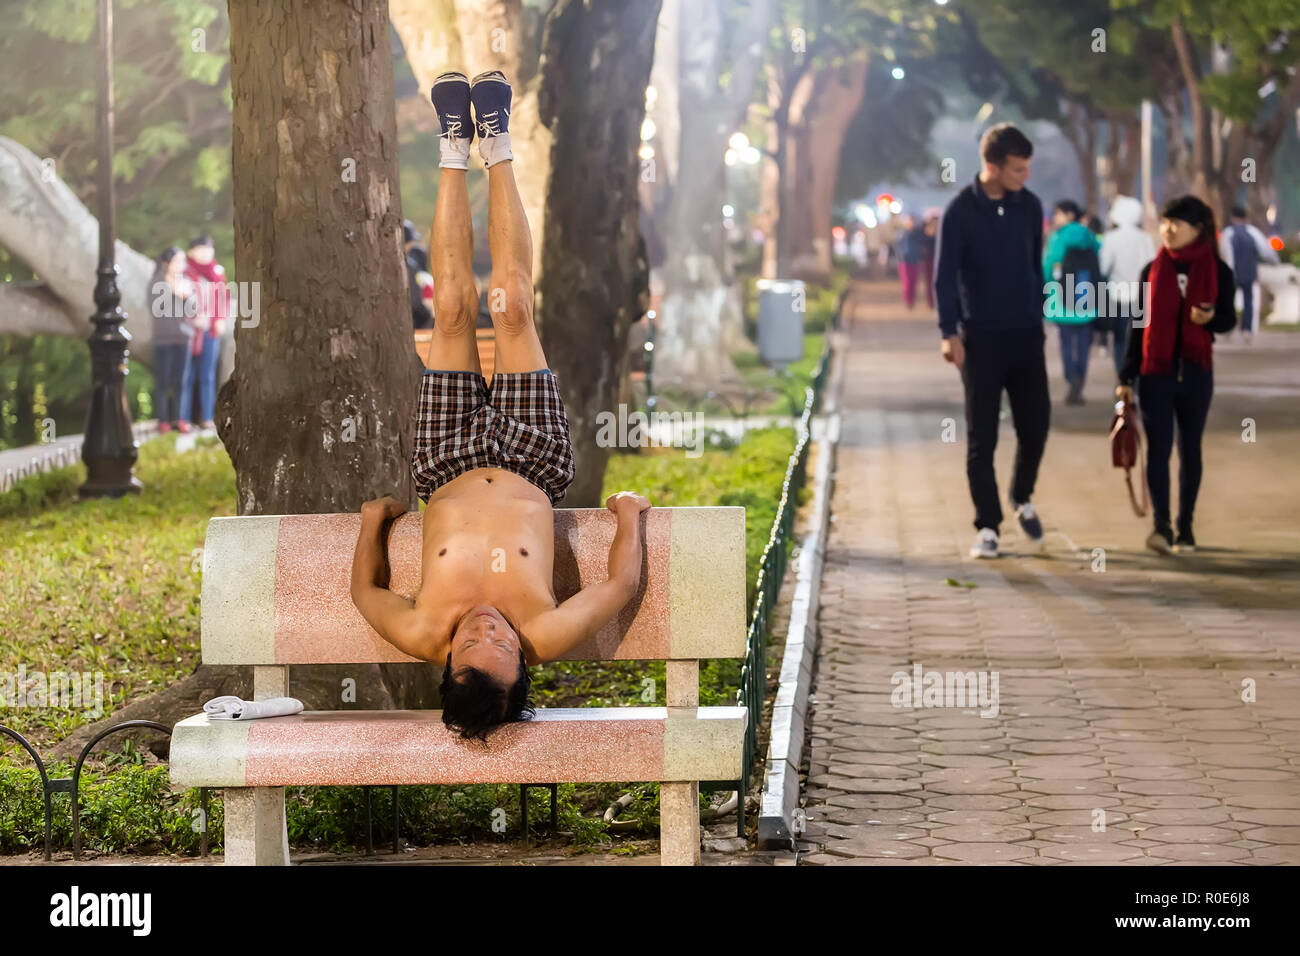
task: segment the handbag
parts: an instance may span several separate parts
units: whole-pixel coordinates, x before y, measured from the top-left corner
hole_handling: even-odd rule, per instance
[[[1150,505],[1148,489],[1141,452],[1141,432],[1136,413],[1131,404],[1121,400],[1115,403],[1115,414],[1111,424],[1110,437],[1112,463],[1114,467],[1125,469],[1125,480],[1131,505],[1136,516],[1145,517]],[[1143,501],[1139,504],[1133,488],[1131,472],[1134,467],[1138,467]]]

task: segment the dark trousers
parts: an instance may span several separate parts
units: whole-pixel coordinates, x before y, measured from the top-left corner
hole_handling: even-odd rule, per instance
[[[1170,458],[1176,431],[1179,456],[1179,497],[1178,529],[1190,529],[1202,474],[1202,439],[1213,392],[1213,377],[1211,372],[1185,361],[1181,383],[1172,375],[1140,376],[1137,383],[1137,397],[1147,441],[1147,477],[1155,526],[1170,528]]]
[[[966,356],[961,372],[965,391],[965,407],[967,423],[967,476],[976,512],[974,527],[999,530],[1002,517],[994,466],[1002,391],[1008,393],[1017,443],[1010,497],[1016,505],[1031,500],[1050,425],[1050,397],[1044,353],[1045,331],[1039,326],[1018,331],[962,330]]]
[[[1064,374],[1067,382],[1073,385],[1077,382],[1082,385],[1086,378],[1090,350],[1092,339],[1092,322],[1082,322],[1075,324],[1059,323],[1058,329]]]
[[[1254,322],[1254,282],[1244,284],[1240,283],[1236,286],[1242,292],[1243,302],[1240,317],[1240,331],[1245,332],[1253,332]]]
[[[190,344],[156,345],[154,351],[154,371],[155,379],[154,402],[154,416],[159,423],[177,424],[181,419],[179,408],[181,403],[182,385],[185,378],[190,355]]]

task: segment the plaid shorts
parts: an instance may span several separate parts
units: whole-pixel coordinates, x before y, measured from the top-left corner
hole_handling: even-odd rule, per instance
[[[575,464],[568,423],[554,373],[548,370],[519,373],[495,373],[490,387],[477,372],[425,370],[422,380],[411,468],[419,497],[426,502],[433,491],[467,471],[484,467],[497,467],[516,473],[546,492],[553,505],[561,501],[574,477]]]

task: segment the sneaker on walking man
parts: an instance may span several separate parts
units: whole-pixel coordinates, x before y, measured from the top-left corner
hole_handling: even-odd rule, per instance
[[[987,130],[979,143],[983,162],[979,175],[950,202],[941,220],[934,282],[944,359],[956,365],[963,380],[967,426],[967,475],[975,510],[976,539],[969,552],[973,558],[997,558],[1002,514],[994,465],[1002,392],[1007,391],[1018,445],[1009,497],[1028,550],[1042,550],[1043,528],[1031,500],[1050,424],[1050,398],[1044,352],[1044,295],[1041,268],[1043,245],[1043,210],[1039,198],[1024,186],[1029,176],[1033,144],[1012,124],[1000,124]]]

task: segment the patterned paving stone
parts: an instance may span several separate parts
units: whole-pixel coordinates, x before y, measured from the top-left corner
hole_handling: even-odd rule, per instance
[[[1105,376],[1089,386],[1087,406],[1053,409],[1053,429],[1034,498],[1046,527],[1046,559],[1017,556],[1019,532],[1013,521],[1003,525],[1005,557],[995,562],[974,562],[964,555],[972,532],[962,444],[939,440],[941,419],[964,421],[958,376],[936,357],[933,318],[901,318],[894,284],[858,283],[848,301],[841,437],[821,593],[820,639],[808,721],[808,841],[799,861],[811,865],[1300,865],[1300,581],[1291,569],[1300,558],[1300,501],[1291,486],[1300,458],[1300,434],[1288,399],[1252,396],[1251,387],[1298,380],[1300,337],[1269,349],[1228,351],[1216,360],[1216,394],[1206,434],[1206,475],[1196,532],[1209,546],[1195,556],[1160,559],[1142,549],[1143,526],[1128,513],[1116,475],[1097,454],[1097,438],[1110,416]],[[950,706],[893,707],[894,674],[912,675],[914,665],[931,674],[999,674],[997,717],[980,717],[989,702],[949,700]],[[1247,413],[1275,438],[1240,456],[1240,419]],[[1000,481],[1006,481],[1015,442],[1010,421],[1004,422],[996,460]],[[1106,571],[1095,573],[1090,557],[1097,546],[1106,549]],[[1240,700],[1244,678],[1257,682],[1256,702]],[[1057,390],[1060,363],[1048,348],[1049,373]],[[970,589],[949,587],[946,578],[975,583]],[[1107,829],[1092,830],[1100,809]]]

